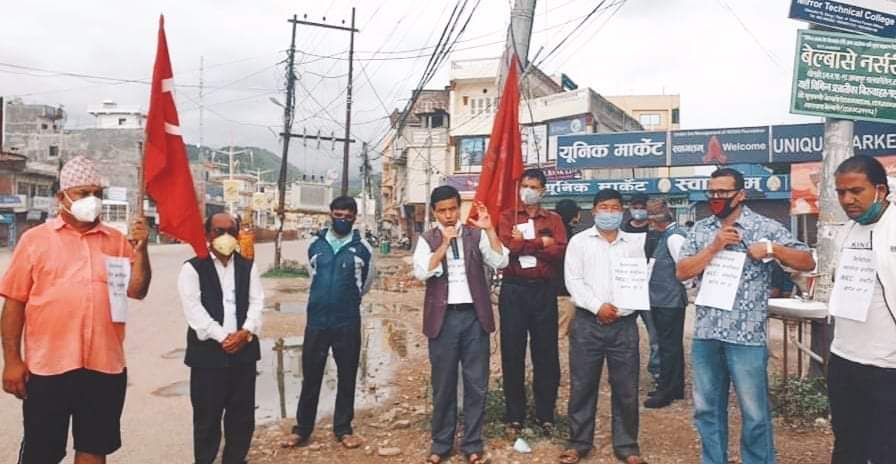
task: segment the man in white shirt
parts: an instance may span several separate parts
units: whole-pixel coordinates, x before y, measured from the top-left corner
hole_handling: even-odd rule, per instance
[[[423,233],[417,243],[413,259],[414,277],[426,283],[423,330],[428,339],[433,393],[432,435],[431,454],[426,462],[438,464],[450,454],[454,446],[457,417],[457,399],[458,363],[462,368],[463,392],[464,434],[460,449],[469,464],[482,464],[486,461],[481,433],[485,417],[485,401],[489,379],[490,335],[495,329],[488,276],[485,267],[495,270],[508,266],[509,250],[502,245],[486,208],[478,204],[478,218],[472,226],[461,225],[460,216],[461,199],[457,190],[450,186],[439,186],[431,192],[430,205],[439,226]]]
[[[221,425],[223,416],[225,442],[222,463],[227,464],[245,463],[254,430],[256,363],[260,356],[259,342],[255,335],[260,331],[264,297],[263,288],[254,262],[243,258],[237,251],[238,224],[228,213],[218,213],[206,220],[206,232],[210,247],[210,256],[206,258],[195,257],[183,265],[178,280],[178,288],[185,316],[189,327],[185,362],[191,369],[190,392],[193,409],[194,443],[195,464],[212,464],[217,456],[221,438]]]
[[[644,403],[645,408],[663,408],[684,397],[684,367],[683,336],[686,308],[688,299],[685,287],[676,277],[676,265],[680,258],[682,246],[685,242],[686,231],[675,223],[672,213],[664,199],[655,198],[648,201],[646,207],[651,229],[657,236],[657,242],[651,258],[652,266],[650,281],[650,296],[652,317],[655,327],[655,334],[658,344],[659,375],[656,390],[648,394],[649,398]]]
[[[889,208],[886,170],[877,159],[866,156],[855,156],[843,162],[834,173],[839,203],[850,219],[837,236],[839,251],[838,261],[841,266],[857,259],[869,264],[867,274],[856,273],[838,265],[829,310],[835,317],[834,336],[828,368],[828,386],[834,436],[832,464],[873,463],[892,463],[896,458],[896,341],[896,283],[896,211]],[[866,299],[854,293],[844,293],[845,297],[838,297],[843,282],[851,282],[850,286],[865,290]]]
[[[589,453],[593,447],[598,390],[603,364],[606,358],[612,395],[612,438],[614,455],[627,464],[643,463],[638,442],[639,415],[638,406],[638,392],[640,361],[638,329],[634,310],[643,308],[620,308],[614,304],[621,295],[614,295],[613,268],[628,257],[646,264],[644,248],[645,234],[632,234],[619,230],[623,215],[621,193],[612,189],[603,189],[596,194],[593,205],[595,227],[575,235],[568,244],[565,262],[565,284],[578,310],[570,328],[569,343],[570,381],[571,389],[568,411],[570,434],[568,449],[559,457],[562,463],[576,463]]]

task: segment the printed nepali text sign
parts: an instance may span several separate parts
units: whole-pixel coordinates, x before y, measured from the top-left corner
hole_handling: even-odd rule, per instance
[[[671,166],[677,166],[712,164],[728,164],[767,163],[769,159],[769,127],[765,126],[755,127],[671,131]]]
[[[707,191],[710,177],[673,177],[671,178],[647,179],[597,180],[585,180],[548,182],[546,189],[546,196],[592,196],[602,189],[614,189],[624,194],[638,193],[655,194],[686,194]],[[749,192],[769,193],[778,192],[790,192],[789,175],[772,175],[770,176],[745,176],[745,189]]]
[[[557,167],[562,168],[571,168],[578,169],[589,168],[654,167],[667,165],[667,138],[665,132],[623,132],[618,133],[583,134],[559,136],[557,143]]]
[[[854,0],[844,1],[822,0],[792,0],[789,16],[791,18],[846,31],[874,35],[889,38],[896,38],[896,17],[893,13],[896,8],[895,0]]]
[[[896,122],[896,41],[861,37],[849,34],[802,30],[798,36],[791,101],[791,113],[848,119],[859,119],[884,122]]]

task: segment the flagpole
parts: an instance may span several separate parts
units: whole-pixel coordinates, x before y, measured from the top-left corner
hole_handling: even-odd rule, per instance
[[[140,159],[137,168],[137,192],[135,210],[135,214],[137,218],[144,218],[144,203],[145,193],[144,174],[143,163],[145,158],[144,151],[144,143],[140,141],[137,142]]]

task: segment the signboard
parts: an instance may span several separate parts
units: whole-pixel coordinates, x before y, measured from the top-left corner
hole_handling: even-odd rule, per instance
[[[458,165],[461,169],[473,166],[481,166],[485,155],[489,137],[483,136],[477,137],[467,137],[461,138],[458,144]]]
[[[708,189],[709,177],[699,176],[690,177],[608,180],[587,180],[548,182],[545,196],[594,196],[600,189],[611,188],[617,190],[623,194],[641,193],[650,194],[686,194],[696,192],[702,193]],[[772,175],[770,176],[745,176],[745,189],[749,192],[763,193],[786,192],[790,191],[790,180],[788,175]]]
[[[558,136],[563,135],[579,134],[589,132],[590,115],[585,115],[580,117],[568,119],[552,121],[548,122],[548,160],[553,161],[557,160]]]
[[[14,224],[15,222],[15,215],[13,214],[0,214],[0,224]]]
[[[32,197],[32,208],[35,210],[45,211],[49,212],[49,211],[52,206],[53,197]]]
[[[475,192],[479,184],[480,175],[476,174],[461,174],[446,177],[446,184],[453,187],[462,193],[471,193]]]
[[[851,32],[873,35],[889,38],[896,38],[896,17],[893,13],[896,8],[896,3],[892,0],[848,0],[848,2],[841,2],[830,0],[792,0],[789,14],[790,18]]]
[[[229,203],[233,203],[238,202],[239,198],[240,185],[240,181],[236,180],[222,180],[223,192],[223,198],[225,202]]]
[[[126,202],[128,201],[127,194],[127,188],[123,187],[109,187],[105,189],[104,196],[106,200]]]
[[[252,201],[252,206],[254,210],[258,211],[262,211],[268,208],[266,193],[261,192],[257,192],[253,194]]]
[[[781,125],[772,127],[772,162],[793,163],[821,161],[822,157],[824,142],[823,138],[824,124],[798,124],[796,125]],[[896,155],[896,125],[863,121],[859,121],[855,123],[853,143],[854,155],[883,156]]]
[[[555,167],[546,167],[542,169],[548,181],[568,180],[572,180],[581,179],[582,175],[581,171],[569,169],[559,169]]]
[[[521,127],[522,153],[524,164],[529,165],[545,164],[548,160],[547,125],[537,125],[535,126],[525,126]]]
[[[680,166],[710,164],[744,164],[765,163],[769,162],[769,127],[764,125],[759,127],[690,130],[671,131],[671,153],[670,166]]]
[[[557,144],[558,148],[557,167],[574,169],[593,168],[617,168],[665,166],[667,162],[667,140],[665,132],[622,132],[616,133],[584,134],[559,136]]]
[[[0,195],[0,208],[7,209],[13,209],[17,210],[22,209],[26,207],[26,201],[27,197],[23,195]]]
[[[861,37],[849,34],[801,30],[798,35],[790,111],[794,113],[846,119],[856,119],[886,122],[896,122],[896,41]]]

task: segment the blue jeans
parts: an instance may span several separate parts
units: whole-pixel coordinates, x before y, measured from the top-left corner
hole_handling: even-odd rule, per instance
[[[741,413],[742,420],[741,441],[741,459],[743,464],[774,464],[776,460],[773,439],[773,430],[769,406],[767,372],[768,354],[766,346],[751,346],[728,343],[715,340],[695,339],[692,345],[692,359],[694,382],[695,423],[702,439],[702,464],[728,464],[728,401],[730,385],[733,381]]]

